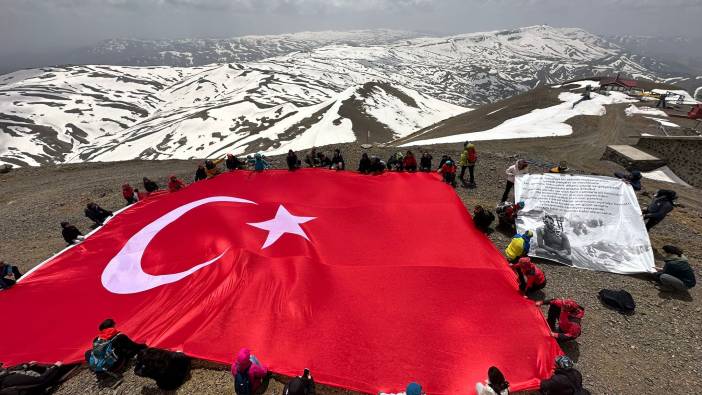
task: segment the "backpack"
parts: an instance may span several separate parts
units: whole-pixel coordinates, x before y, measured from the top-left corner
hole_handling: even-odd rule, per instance
[[[116,365],[118,358],[116,354],[112,343],[116,336],[109,339],[104,339],[96,338],[93,342],[93,348],[90,354],[88,365],[91,370],[96,373],[103,373],[108,371]]]
[[[235,393],[238,395],[251,395],[251,384],[248,373],[248,370],[244,372],[237,371],[235,378]]]
[[[617,310],[623,314],[630,314],[634,312],[636,304],[631,294],[624,290],[615,291],[613,290],[603,289],[599,291],[599,296],[602,303],[609,307]]]

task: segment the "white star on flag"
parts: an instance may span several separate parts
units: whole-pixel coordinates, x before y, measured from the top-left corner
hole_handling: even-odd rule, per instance
[[[269,233],[262,247],[264,249],[276,242],[285,233],[295,234],[303,237],[309,241],[309,239],[300,225],[317,218],[315,217],[310,217],[294,216],[282,205],[280,205],[274,218],[267,221],[255,223],[247,223],[247,224],[260,229],[267,230]]]

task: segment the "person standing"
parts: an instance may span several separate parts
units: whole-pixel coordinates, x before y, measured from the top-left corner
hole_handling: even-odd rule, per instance
[[[465,172],[467,168],[469,171],[469,180],[467,186],[471,187],[475,187],[474,170],[475,164],[477,160],[477,155],[475,145],[469,142],[465,142],[463,150],[460,157],[459,163],[461,167],[461,171],[459,177],[465,185]]]
[[[295,152],[291,149],[288,153],[286,157],[286,161],[289,171],[293,171],[301,167],[301,162],[298,158]]]
[[[419,170],[423,172],[430,172],[432,169],[432,160],[433,158],[431,154],[430,154],[426,151],[424,151],[420,159],[420,165]]]
[[[527,173],[528,162],[523,159],[519,159],[515,164],[506,169],[506,184],[504,192],[502,196],[501,202],[506,202],[513,187],[515,182],[516,176]]]
[[[195,174],[194,181],[196,182],[201,180],[205,180],[207,177],[207,173],[204,164],[200,163],[202,164],[199,164]]]

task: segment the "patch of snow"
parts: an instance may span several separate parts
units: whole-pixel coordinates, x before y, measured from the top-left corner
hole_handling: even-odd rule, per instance
[[[625,114],[628,116],[632,116],[637,114],[641,114],[659,116],[663,116],[667,117],[668,116],[664,111],[654,108],[645,106],[643,107],[638,107],[632,104],[627,108],[625,110]]]
[[[593,88],[599,87],[600,82],[599,81],[589,80],[581,80],[583,81],[578,81],[570,82],[559,85],[554,85],[550,87],[555,88],[560,88],[564,86],[577,85],[577,86],[570,89],[571,90],[583,89],[584,88],[588,86],[590,86]]]
[[[653,170],[649,172],[641,172],[642,176],[649,179],[653,180],[660,181],[677,184],[685,186],[690,186],[685,181],[680,178],[667,166],[664,166],[657,169]]]
[[[572,127],[564,122],[571,118],[579,115],[600,116],[607,114],[605,105],[621,103],[629,103],[635,101],[624,94],[619,92],[611,92],[609,96],[593,93],[591,100],[581,102],[573,108],[573,104],[583,97],[579,94],[564,92],[558,96],[563,103],[550,107],[534,110],[527,114],[510,119],[491,129],[484,131],[460,134],[438,138],[411,142],[400,146],[409,146],[454,143],[469,141],[496,140],[564,136],[572,134]]]
[[[645,118],[653,120],[664,126],[676,128],[680,127],[680,126],[676,124],[671,122],[664,119],[647,116],[645,116]]]

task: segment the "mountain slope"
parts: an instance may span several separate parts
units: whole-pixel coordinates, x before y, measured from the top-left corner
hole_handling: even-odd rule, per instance
[[[659,81],[672,77],[664,72],[666,65],[651,58],[640,64],[619,46],[582,30],[536,26],[513,30],[466,34],[441,38],[411,38],[402,33],[316,33],[260,37],[258,57],[294,50],[285,55],[254,61],[191,67],[69,66],[22,71],[0,77],[0,160],[18,165],[103,160],[186,158],[199,158],[231,152],[245,154],[260,151],[275,151],[354,141],[389,142],[480,104],[494,102],[536,87],[583,76],[622,73],[642,79]],[[354,46],[338,43],[350,41]]]

